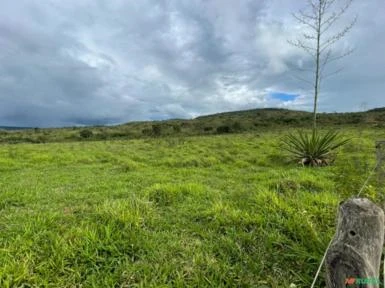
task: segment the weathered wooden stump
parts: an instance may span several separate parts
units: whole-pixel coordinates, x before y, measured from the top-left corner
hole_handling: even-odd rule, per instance
[[[385,189],[385,140],[378,140],[380,141],[376,141],[376,149],[377,167],[377,171],[378,191],[379,193],[383,193]]]
[[[353,198],[341,203],[340,204],[337,225],[337,231],[326,256],[326,282],[328,288],[353,287],[366,287],[371,288],[378,287],[379,274],[384,237],[384,213],[382,209],[366,198]],[[346,284],[346,279],[366,279],[366,284],[358,284],[358,282],[365,283],[364,281],[357,281],[354,285],[353,281],[350,281],[350,286]]]

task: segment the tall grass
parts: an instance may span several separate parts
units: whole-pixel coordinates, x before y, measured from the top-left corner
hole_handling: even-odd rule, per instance
[[[190,287],[287,287],[293,282],[299,287],[308,287],[324,250],[334,232],[336,208],[339,202],[355,191],[345,179],[364,178],[367,160],[369,167],[374,161],[373,140],[382,136],[375,130],[365,130],[361,140],[355,130],[345,132],[352,139],[351,143],[343,148],[333,166],[317,169],[302,168],[279,159],[278,132],[252,134],[191,137],[174,143],[165,138],[123,141],[83,142],[73,143],[0,145],[0,287]],[[375,201],[381,200],[375,189],[369,188],[363,193]],[[355,166],[354,158],[364,161]],[[369,185],[376,186],[374,179]]]

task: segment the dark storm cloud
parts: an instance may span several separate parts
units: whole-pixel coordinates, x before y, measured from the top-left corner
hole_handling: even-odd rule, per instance
[[[134,120],[192,117],[220,111],[273,106],[282,106],[299,109],[309,109],[311,105],[311,90],[296,79],[291,67],[301,64],[306,67],[308,60],[303,53],[288,45],[286,40],[295,37],[301,29],[289,15],[303,5],[299,1],[234,1],[230,0],[160,1],[149,0],[137,1],[30,1],[4,1],[0,13],[0,124],[20,126],[63,126],[70,125],[111,124]],[[354,3],[350,16],[359,11],[360,17],[354,31],[340,45],[354,45],[357,51],[344,61],[345,71],[324,83],[320,101],[320,110],[335,111],[353,110],[365,101],[368,107],[385,105],[382,95],[384,88],[384,59],[385,38],[382,31],[385,21],[381,14],[385,5],[379,0]],[[275,92],[301,95],[292,101],[281,102],[268,96]]]

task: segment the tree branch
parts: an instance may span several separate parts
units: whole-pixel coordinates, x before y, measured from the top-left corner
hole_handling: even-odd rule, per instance
[[[344,52],[344,53],[334,57],[328,57],[330,58],[326,61],[325,65],[340,59],[345,57],[353,53],[355,49],[351,48],[350,49]]]
[[[311,0],[308,0],[309,5],[311,6],[313,15],[319,15],[318,14],[318,7],[319,3],[318,5]],[[318,0],[316,0],[317,3]],[[315,17],[319,18],[317,16]]]
[[[332,62],[336,61],[349,55],[352,53],[353,53],[354,49],[350,49],[343,53],[343,54],[333,57],[331,55],[332,52],[330,48],[326,54],[326,58],[325,56],[324,61],[322,61],[320,73],[321,77],[320,75],[321,80],[323,78],[331,77],[329,76],[336,74],[341,71],[342,69],[342,68],[337,70],[338,72],[336,73],[331,73],[326,76],[323,76],[323,73],[326,65]]]
[[[352,28],[356,22],[357,18],[357,16],[352,22],[341,31],[338,33],[330,37],[320,45],[321,49],[320,48],[320,53],[321,53],[326,49],[345,36]]]
[[[307,34],[305,33],[303,33],[303,35],[304,39],[309,40],[315,40],[318,38],[316,36]]]
[[[339,73],[340,72],[345,68],[340,68],[336,70],[335,71],[325,75],[326,76],[322,75],[320,77],[320,82],[325,79],[330,77],[331,76],[332,76]]]
[[[322,0],[321,15],[324,16],[333,4],[334,4],[335,0]]]
[[[296,42],[290,41],[292,40],[287,40],[288,43],[296,47],[300,48],[304,50],[313,58],[315,58],[316,49],[312,47],[308,46],[303,42],[301,40],[297,39]]]
[[[342,7],[338,13],[334,12],[333,12],[331,16],[329,16],[326,20],[321,23],[321,29],[322,27],[321,33],[323,33],[327,31],[342,15],[346,12],[351,5],[353,0],[348,0],[346,3],[346,5]],[[330,7],[330,4],[326,9],[327,11]],[[356,18],[352,23],[354,22],[355,24],[356,20]],[[333,0],[334,3],[335,0]],[[326,26],[326,27],[323,26],[327,25]],[[357,16],[356,17],[357,19]]]
[[[288,43],[303,50],[311,56],[314,66],[315,77],[310,81],[300,76],[291,74],[292,77],[298,79],[314,88],[314,116],[316,113],[318,91],[322,81],[327,78],[338,73],[344,69],[340,68],[328,74],[325,74],[325,67],[332,62],[336,61],[352,53],[353,49],[348,50],[336,56],[332,51],[331,46],[344,37],[350,31],[357,21],[357,16],[350,23],[335,34],[328,32],[351,6],[353,0],[307,0],[308,4],[305,9],[292,14],[295,19],[307,29],[310,29],[310,32],[302,32],[302,38],[292,41],[288,41]],[[298,71],[306,71],[306,69],[299,68]],[[316,118],[314,117],[314,130],[315,128]]]
[[[317,20],[317,17],[315,15],[311,15],[307,14],[302,10],[300,10],[298,11],[299,17],[300,15],[303,19],[307,19],[315,21]]]
[[[306,19],[304,16],[303,18],[300,14],[299,16],[294,13],[292,13],[292,15],[299,23],[307,26],[311,28],[316,31],[317,29],[316,25],[313,24],[307,20]]]

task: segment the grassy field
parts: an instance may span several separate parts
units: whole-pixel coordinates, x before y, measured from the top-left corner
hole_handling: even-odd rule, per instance
[[[287,161],[278,144],[283,131],[190,137],[155,138],[121,141],[96,141],[38,144],[0,144],[0,287],[288,287],[292,282],[299,287],[309,287],[325,248],[334,233],[336,209],[340,201],[355,194],[375,163],[375,139],[385,139],[385,129],[373,128],[343,131],[352,141],[341,149],[336,162],[333,166],[315,169],[299,167]],[[374,178],[364,192],[365,196],[379,203],[384,201]]]

